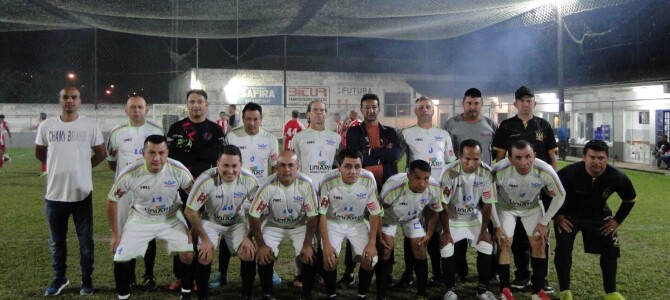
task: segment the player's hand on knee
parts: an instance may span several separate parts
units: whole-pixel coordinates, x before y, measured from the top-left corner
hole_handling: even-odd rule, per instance
[[[368,270],[372,270],[378,259],[378,254],[375,245],[371,244],[369,244],[364,248],[363,253],[361,259],[361,266],[365,268],[364,269]]]
[[[538,223],[533,231],[533,236],[535,237],[539,237],[542,241],[546,243],[546,240],[548,236],[548,229],[547,225],[544,225],[540,223]]]
[[[446,246],[451,243],[453,244],[454,242],[452,237],[449,231],[445,230],[444,229],[440,237],[440,248],[444,248]]]
[[[573,232],[572,231],[573,225],[570,221],[570,217],[560,214],[555,216],[554,221],[557,224],[559,228],[559,234],[562,231],[569,233]]]
[[[337,255],[334,248],[333,247],[328,245],[328,246],[324,245],[323,250],[323,259],[325,268],[327,271],[331,271],[336,270],[337,266]]]
[[[422,247],[426,248],[432,236],[426,235],[425,236],[421,238],[421,239],[418,243],[419,246],[424,246]]]
[[[238,256],[243,260],[248,261],[252,260],[255,254],[256,250],[255,246],[251,240],[251,239],[245,236],[242,241],[238,249]]]
[[[502,226],[496,229],[496,238],[499,244],[502,249],[509,249],[511,246],[510,242],[510,238],[507,234]]]
[[[314,255],[314,251],[313,247],[309,244],[305,244],[307,245],[303,245],[303,246],[300,253],[300,258],[303,264],[306,264],[311,266],[314,265],[315,258]]]
[[[486,228],[484,228],[480,233],[476,242],[477,245],[480,242],[484,242],[490,244],[492,244],[493,243],[492,238],[490,234]]]
[[[264,245],[260,247],[259,248],[257,258],[257,262],[261,265],[266,265],[270,264],[273,260],[272,255],[272,250],[269,246]]]
[[[208,265],[212,262],[213,258],[214,246],[211,241],[212,240],[207,239],[203,239],[200,244],[200,247],[198,255],[198,261],[203,265]]]

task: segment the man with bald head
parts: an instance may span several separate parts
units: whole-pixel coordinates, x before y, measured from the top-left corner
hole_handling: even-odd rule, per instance
[[[128,166],[142,158],[144,140],[151,135],[163,135],[163,131],[160,126],[152,122],[146,120],[148,109],[146,101],[142,96],[135,95],[127,99],[125,112],[128,117],[127,121],[114,127],[110,133],[107,142],[107,160],[109,168],[115,172],[115,179]],[[157,288],[153,271],[156,253],[156,242],[154,238],[149,243],[146,254],[144,255],[145,271],[142,284],[147,290],[153,290]],[[135,259],[131,260],[132,274],[131,282],[135,283]],[[119,218],[127,218],[129,212],[119,209]]]
[[[92,279],[94,256],[92,198],[92,169],[105,159],[106,154],[103,137],[95,119],[79,115],[78,110],[81,104],[80,91],[74,87],[66,87],[59,92],[59,103],[61,107],[61,115],[49,118],[42,123],[37,132],[35,154],[40,161],[47,164],[48,171],[45,201],[45,211],[50,234],[50,246],[52,257],[53,279],[44,296],[54,296],[59,294],[69,283],[66,273],[68,222],[72,215],[79,243],[82,286],[80,290],[81,296],[94,293]]]

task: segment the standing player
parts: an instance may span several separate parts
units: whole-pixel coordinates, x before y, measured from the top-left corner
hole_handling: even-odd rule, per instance
[[[151,122],[146,120],[148,109],[145,98],[139,96],[132,96],[127,101],[125,112],[128,117],[128,121],[113,128],[108,138],[107,145],[107,155],[108,167],[115,172],[115,179],[117,179],[122,170],[142,158],[143,142],[150,135],[163,135],[163,131],[161,127]],[[144,256],[145,270],[142,285],[149,290],[154,290],[158,287],[155,281],[153,269],[155,263],[156,249],[156,239],[150,241]],[[119,210],[120,218],[126,219],[128,215],[128,211]],[[135,275],[135,264],[136,260],[132,258],[132,274]],[[135,281],[134,277],[130,280],[134,285]]]
[[[229,124],[229,118],[226,112],[220,112],[219,115],[221,117],[214,122],[221,127],[224,134],[224,135],[227,133],[231,126]]]
[[[340,151],[338,155],[338,168],[327,173],[320,184],[319,228],[322,237],[324,270],[323,275],[327,294],[329,298],[336,298],[336,283],[338,259],[341,248],[341,244],[345,238],[350,242],[356,257],[362,263],[359,272],[358,298],[365,298],[369,289],[372,279],[374,265],[377,259],[376,240],[377,231],[371,229],[378,228],[383,210],[379,202],[374,178],[369,171],[362,169],[362,155],[358,150],[347,148]],[[369,214],[369,224],[365,219],[366,210]]]
[[[195,179],[204,171],[216,165],[217,158],[224,144],[224,136],[220,126],[206,118],[209,106],[207,93],[203,90],[191,90],[187,92],[187,102],[188,116],[185,118],[171,125],[168,131],[167,138],[169,143],[170,157],[184,164],[189,170]],[[178,279],[167,287],[169,290],[174,291],[178,290],[182,282],[180,279],[183,272],[192,272],[192,269],[184,269],[179,260],[175,257],[173,263],[175,275]],[[182,202],[182,209],[185,208],[185,202],[189,195],[180,190],[180,198]]]
[[[92,169],[106,158],[103,136],[95,120],[78,114],[78,110],[81,104],[80,91],[74,87],[66,87],[60,91],[59,100],[62,111],[58,117],[48,118],[37,130],[35,156],[42,162],[47,164],[48,170],[45,200],[47,222],[50,234],[50,246],[52,258],[53,279],[44,296],[57,296],[69,282],[66,276],[67,242],[68,222],[71,214],[76,228],[79,245],[82,285],[79,294],[86,295],[94,293],[92,278],[94,267],[94,243],[93,238]]]
[[[210,275],[213,253],[220,237],[223,241],[220,246],[227,246],[230,253],[237,253],[241,261],[242,299],[250,299],[255,273],[255,265],[254,260],[255,248],[248,235],[246,220],[241,209],[243,203],[250,202],[253,198],[258,188],[258,181],[248,169],[242,169],[242,155],[238,147],[232,145],[228,145],[223,148],[216,167],[203,172],[196,181],[188,199],[185,214],[192,226],[195,235],[199,237],[199,258],[196,263],[196,283],[200,287],[197,292],[200,299],[207,299],[208,287],[208,280]],[[202,222],[200,215],[202,210]]]
[[[408,173],[400,173],[390,177],[384,185],[380,196],[382,200],[384,211],[380,250],[382,258],[377,267],[385,271],[377,272],[383,276],[390,274],[389,270],[390,266],[389,261],[393,252],[395,235],[397,226],[401,226],[404,236],[409,237],[413,259],[413,265],[417,278],[417,299],[426,299],[427,295],[426,289],[428,277],[427,256],[426,248],[435,228],[444,198],[440,190],[439,183],[431,175],[431,167],[428,162],[421,160],[415,160],[409,163]],[[430,207],[423,223],[422,213],[425,207]],[[378,281],[385,282],[381,280],[378,276]]]
[[[449,228],[452,241],[442,249],[442,262],[448,291],[442,299],[448,300],[458,299],[453,290],[455,283],[455,268],[454,245],[460,241],[470,241],[477,250],[477,268],[479,283],[477,290],[477,299],[490,300],[497,299],[488,289],[489,285],[493,250],[493,244],[491,235],[488,231],[488,225],[496,198],[490,167],[481,161],[481,146],[478,141],[471,139],[466,139],[459,145],[459,152],[460,160],[447,165],[441,179],[441,187],[443,191],[446,204],[443,213],[448,216]]]
[[[600,263],[603,279],[603,286],[606,293],[604,300],[624,300],[623,296],[616,291],[617,260],[620,256],[620,243],[618,233],[618,229],[630,212],[635,204],[636,192],[630,180],[624,173],[608,164],[608,146],[604,141],[593,140],[584,145],[583,156],[583,161],[572,164],[560,170],[558,175],[567,192],[565,202],[554,219],[556,238],[555,264],[559,282],[561,300],[572,300],[573,296],[570,290],[570,276],[572,261],[572,251],[577,232],[582,231],[585,253],[600,254]],[[607,204],[607,200],[615,191],[623,201],[613,217],[612,212]]]
[[[5,153],[6,149],[5,144],[5,133],[9,138],[9,140],[11,144],[12,140],[10,128],[8,124],[5,120],[5,116],[4,114],[0,114],[0,171],[2,170],[5,160]]]
[[[345,127],[342,134],[342,139],[343,147],[346,147],[346,143],[347,139],[346,140],[347,131],[352,127],[357,126],[361,124],[361,120],[359,119],[358,118],[357,112],[355,110],[351,110],[348,114],[348,119],[344,121],[345,125]]]
[[[341,115],[337,112],[333,114],[333,122],[335,123],[336,129],[335,131],[341,138],[345,130],[345,125],[343,121],[341,119]]]
[[[193,247],[180,209],[182,202],[179,198],[179,190],[189,191],[193,184],[193,178],[184,165],[168,157],[167,139],[162,135],[149,135],[144,142],[143,159],[135,162],[122,171],[109,193],[107,205],[107,217],[112,233],[110,247],[114,257],[114,272],[118,299],[129,299],[133,269],[131,260],[139,256],[143,256],[147,249],[149,241],[158,238],[166,241],[170,252],[176,252],[183,265],[190,266],[193,259]],[[183,272],[182,299],[189,299],[192,285],[191,272]],[[130,211],[127,221],[119,220],[120,210]]]
[[[292,151],[281,152],[277,160],[277,172],[270,177],[265,183],[261,184],[249,211],[249,218],[250,228],[257,245],[257,255],[258,271],[265,299],[273,299],[273,284],[272,279],[274,262],[277,258],[279,253],[279,245],[283,239],[291,239],[295,256],[300,257],[302,264],[303,287],[302,292],[303,298],[310,299],[314,280],[314,266],[316,259],[312,244],[317,225],[317,215],[316,190],[308,176],[299,172],[299,165],[297,157]],[[261,222],[265,220],[265,225],[261,228]]]
[[[305,129],[305,127],[299,120],[299,110],[292,110],[292,119],[287,122],[284,127],[283,136],[284,150],[293,150],[292,144],[292,140],[295,135]]]
[[[499,203],[496,207],[500,223],[496,234],[500,247],[499,267],[500,287],[505,300],[513,299],[510,289],[509,257],[515,234],[516,219],[519,218],[530,242],[531,250],[531,257],[533,296],[533,300],[538,299],[545,300],[549,298],[543,289],[547,272],[547,258],[545,247],[548,237],[548,231],[547,224],[562,205],[565,197],[565,192],[553,168],[543,161],[535,159],[535,153],[530,143],[523,140],[513,142],[510,146],[510,157],[498,162],[493,168],[494,181],[497,187]],[[544,188],[552,198],[550,206],[544,212],[540,202],[540,194]]]

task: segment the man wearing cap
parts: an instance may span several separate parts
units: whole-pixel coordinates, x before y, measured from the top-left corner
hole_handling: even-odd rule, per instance
[[[517,115],[501,122],[492,143],[492,147],[495,153],[496,161],[501,161],[510,150],[510,146],[514,141],[525,140],[529,142],[535,151],[535,157],[551,165],[556,171],[556,152],[558,148],[551,126],[547,121],[532,114],[536,104],[533,91],[524,85],[515,91],[515,100],[514,105],[518,111]],[[530,273],[529,269],[530,257],[530,246],[522,229],[521,223],[514,227],[520,230],[515,233],[516,239],[512,250],[516,267],[515,278],[511,286],[518,289],[522,289],[530,285]],[[542,199],[545,208],[549,206],[548,200],[550,197],[544,193]],[[544,287],[545,292],[553,294],[553,288],[546,283]],[[548,251],[548,244],[546,250]]]

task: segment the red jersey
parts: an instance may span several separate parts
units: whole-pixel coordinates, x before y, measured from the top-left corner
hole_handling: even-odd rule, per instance
[[[6,121],[2,121],[2,124],[0,124],[0,145],[5,145],[5,134],[7,134],[11,139],[11,134],[9,126],[7,122]]]
[[[347,124],[345,129],[342,133],[342,143],[343,147],[346,147],[346,133],[349,129],[350,128],[361,124],[361,121],[358,119],[356,119]]]
[[[305,129],[304,125],[299,121],[298,120],[294,120],[292,119],[286,123],[283,134],[284,144],[284,149],[287,150],[292,150],[291,144],[290,144],[293,137],[298,133]]]
[[[225,135],[227,133],[228,129],[228,121],[220,120],[222,119],[218,119],[214,122],[221,127],[224,134]]]

